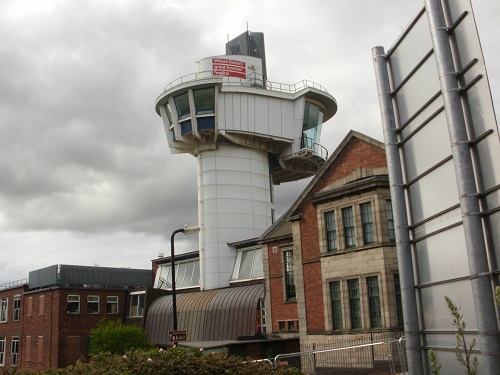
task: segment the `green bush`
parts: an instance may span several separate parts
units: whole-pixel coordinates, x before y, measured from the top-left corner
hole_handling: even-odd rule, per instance
[[[152,345],[148,342],[146,334],[142,328],[134,325],[126,325],[119,321],[114,321],[103,319],[95,329],[91,330],[90,352],[89,355],[93,357],[102,353],[108,353],[122,355],[129,350],[150,348]]]
[[[48,370],[37,374],[44,375],[133,375],[163,375],[170,374],[183,375],[240,374],[246,375],[283,374],[303,374],[299,369],[284,367],[273,368],[270,363],[262,362],[242,361],[240,357],[229,356],[225,353],[212,353],[204,355],[203,350],[191,348],[187,349],[179,348],[138,350],[128,351],[124,356],[104,354],[95,356],[90,363],[79,362],[74,366],[70,366],[66,368],[57,370]],[[19,375],[29,374],[20,371]]]

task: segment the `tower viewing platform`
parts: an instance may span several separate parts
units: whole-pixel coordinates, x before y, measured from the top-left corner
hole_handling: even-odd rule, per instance
[[[237,253],[228,243],[258,237],[274,222],[273,185],[309,177],[317,173],[328,157],[328,152],[320,143],[322,123],[333,117],[337,110],[336,100],[321,85],[305,80],[292,85],[267,81],[265,65],[260,57],[241,55],[210,56],[196,62],[196,72],[176,79],[167,85],[156,101],[155,110],[162,118],[171,153],[189,153],[198,158],[198,204],[200,256],[200,286],[202,290],[226,287],[230,284]],[[250,42],[260,41],[263,56],[263,33],[246,33],[239,37],[250,38]]]

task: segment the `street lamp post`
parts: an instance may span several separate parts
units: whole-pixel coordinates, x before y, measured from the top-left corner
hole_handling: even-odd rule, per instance
[[[173,317],[173,331],[177,331],[177,317],[176,294],[175,265],[174,252],[175,254],[174,247],[174,238],[177,233],[191,234],[196,233],[200,231],[200,226],[189,226],[185,225],[183,228],[175,230],[171,236],[171,275],[172,295]]]

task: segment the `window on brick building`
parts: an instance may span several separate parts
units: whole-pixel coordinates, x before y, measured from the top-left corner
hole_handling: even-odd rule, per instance
[[[287,300],[296,299],[296,293],[294,275],[294,267],[293,250],[287,250],[283,252],[284,271],[285,287],[285,299]]]
[[[389,239],[391,242],[395,242],[395,231],[393,213],[392,204],[391,200],[387,200],[386,203],[387,222]]]
[[[19,338],[17,337],[12,337],[11,348],[11,354],[10,365],[13,366],[17,366],[18,362],[19,344]]]
[[[28,363],[31,359],[31,336],[26,336],[25,353],[23,353],[23,355],[24,361],[28,361]]]
[[[8,313],[8,297],[2,297],[0,300],[0,323],[2,323],[7,322],[8,318],[7,319]]]
[[[394,274],[394,283],[395,293],[396,305],[397,323],[398,327],[403,327],[404,323],[403,316],[402,302],[401,291],[400,281],[399,274]]]
[[[20,295],[16,295],[14,296],[13,307],[13,320],[15,321],[19,321],[20,319],[21,300],[21,296]]]
[[[325,213],[326,233],[327,246],[327,250],[330,252],[334,252],[338,249],[337,240],[337,232],[336,227],[335,212],[334,211]]]
[[[44,295],[40,295],[42,296],[39,296],[39,310],[38,315],[41,316],[44,314],[44,302],[45,300]]]
[[[0,366],[4,366],[5,362],[6,343],[6,338],[4,337],[0,337]]]
[[[343,220],[344,226],[345,244],[346,248],[351,248],[356,246],[354,220],[353,209],[351,206],[346,208],[342,209]]]
[[[261,332],[263,335],[267,334],[267,330],[266,311],[265,300],[263,299],[259,299],[260,322]]]
[[[43,336],[38,336],[38,340],[37,357],[37,362],[42,363],[43,361],[43,343],[44,339]]]
[[[374,231],[374,225],[373,220],[372,207],[371,203],[366,203],[361,205],[362,220],[363,232],[363,236],[364,244],[370,244],[375,242]]]
[[[232,280],[245,280],[255,278],[259,278],[264,275],[263,271],[262,250],[261,248],[252,248],[254,249],[249,249],[238,251],[236,258],[234,270],[233,271]]]
[[[70,314],[79,314],[80,312],[80,296],[78,295],[68,295],[67,298],[67,313]]]
[[[341,294],[341,285],[340,281],[335,281],[330,283],[331,298],[332,306],[332,325],[334,330],[339,330],[343,329],[342,307]]]
[[[372,328],[382,327],[381,309],[379,288],[378,281],[378,276],[373,276],[375,277],[370,277],[366,278],[368,291],[368,298],[370,317],[370,324]]]
[[[362,328],[361,306],[359,284],[359,279],[353,279],[349,280],[348,279],[349,299],[351,323],[351,329],[357,329]]]
[[[143,316],[145,300],[145,292],[133,292],[130,296],[130,304],[129,317],[141,317]]]
[[[32,315],[33,299],[33,297],[28,297],[27,315],[27,316],[31,317]]]
[[[88,296],[87,297],[87,310],[89,314],[99,314],[100,310],[99,305],[99,296],[95,295],[90,295]]]
[[[107,296],[107,314],[117,314],[118,312],[118,296]]]

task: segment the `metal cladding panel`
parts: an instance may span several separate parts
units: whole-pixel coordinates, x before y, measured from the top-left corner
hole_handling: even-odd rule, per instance
[[[265,50],[264,35],[262,32],[256,32],[246,31],[237,37],[226,43],[226,55],[243,55],[257,57],[262,59],[262,65],[263,75],[265,79],[267,77],[266,62]]]
[[[221,289],[177,295],[178,330],[187,330],[187,342],[230,340],[235,339],[239,336],[251,336],[256,334],[255,330],[259,299],[264,298],[264,284]],[[164,296],[154,301],[149,310],[145,328],[149,339],[158,344],[173,344],[168,339],[168,331],[173,330],[172,309],[172,296]]]
[[[122,269],[106,267],[74,266],[76,265],[60,265],[60,278],[59,285],[82,285],[86,284],[91,285],[116,286],[152,286],[152,274],[150,270],[132,269]]]
[[[438,351],[438,359],[444,358],[447,350],[454,347],[454,336],[449,331],[451,319],[443,296],[448,296],[459,306],[472,336],[479,335],[477,348],[484,354],[478,359],[488,373],[500,368],[498,357],[494,358],[490,353],[498,351],[498,323],[495,324],[491,285],[499,282],[498,275],[499,254],[500,162],[500,146],[496,121],[484,62],[471,6],[470,0],[425,0],[425,9],[421,11],[387,54],[382,56],[378,47],[374,49],[375,62],[390,174],[393,186],[404,186],[406,201],[393,199],[394,211],[407,212],[411,255],[406,250],[406,244],[398,239],[398,256],[410,258],[415,277],[402,282],[405,317],[405,325],[418,326],[422,344],[412,347],[409,355],[414,361],[413,350],[420,345]],[[443,369],[448,375],[453,373],[453,365],[447,362]],[[409,263],[400,259],[402,277]],[[412,341],[416,331],[413,327],[407,335]],[[397,138],[398,153],[392,153],[395,144],[393,136]],[[418,320],[414,320],[410,310],[418,313]],[[396,187],[392,193],[402,197]],[[416,297],[417,303],[407,303]],[[396,222],[397,228],[405,228]],[[384,69],[389,74],[386,80]],[[398,236],[405,237],[401,231]],[[413,285],[419,289],[408,288]]]
[[[32,271],[29,272],[29,280],[28,285],[29,289],[32,289],[44,287],[52,285],[57,285],[57,271],[58,265],[54,265],[48,267]]]

